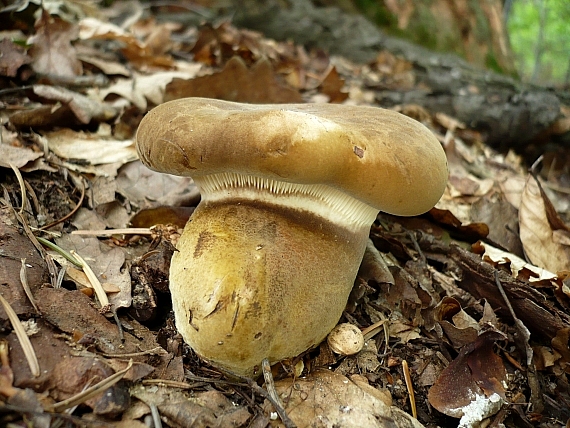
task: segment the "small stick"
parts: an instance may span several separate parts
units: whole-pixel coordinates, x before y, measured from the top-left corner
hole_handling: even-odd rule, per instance
[[[149,405],[151,412],[153,424],[154,428],[163,428],[158,408],[155,404],[151,403],[147,404]]]
[[[405,381],[409,396],[412,412],[412,416],[417,419],[417,412],[415,398],[412,381],[409,370],[408,364],[406,360],[402,360],[402,365],[404,376]]]
[[[262,361],[262,370],[265,382],[266,388],[269,394],[275,402],[279,404],[280,407],[283,407],[281,400],[275,388],[274,380],[271,372],[271,368],[268,359],[265,357]]]
[[[387,319],[383,319],[369,326],[362,330],[362,332],[365,341],[368,340],[378,334],[381,327],[389,321]]]
[[[125,228],[121,229],[117,229],[95,230],[76,230],[71,232],[72,235],[85,235],[92,236],[90,235],[99,236],[108,236],[122,234],[148,235],[152,235],[153,230],[149,228]]]
[[[266,390],[262,388],[254,381],[250,379],[247,379],[247,383],[254,392],[260,395],[270,401],[286,428],[296,428],[296,424],[290,419],[285,410],[279,403],[275,402],[271,396]]]

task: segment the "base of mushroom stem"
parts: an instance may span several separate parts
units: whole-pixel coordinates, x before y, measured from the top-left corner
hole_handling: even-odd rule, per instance
[[[344,309],[363,255],[369,228],[356,232],[348,231],[306,212],[292,214],[285,209],[247,201],[236,204],[201,203],[192,216],[178,242],[178,251],[173,256],[170,273],[170,286],[177,327],[184,339],[199,355],[228,372],[249,377],[264,358],[274,362],[297,355],[322,341],[338,321]]]

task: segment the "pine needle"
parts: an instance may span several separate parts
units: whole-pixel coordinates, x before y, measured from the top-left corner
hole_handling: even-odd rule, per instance
[[[22,324],[17,315],[7,300],[0,294],[0,301],[11,323],[15,333],[21,345],[33,376],[38,377],[40,374],[40,369],[38,360],[30,340],[26,333]]]

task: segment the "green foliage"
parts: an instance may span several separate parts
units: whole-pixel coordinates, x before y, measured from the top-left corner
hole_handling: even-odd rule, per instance
[[[570,2],[566,0],[514,0],[512,8],[508,21],[508,29],[512,48],[515,55],[518,69],[524,79],[542,83],[561,84],[568,83],[570,60]]]

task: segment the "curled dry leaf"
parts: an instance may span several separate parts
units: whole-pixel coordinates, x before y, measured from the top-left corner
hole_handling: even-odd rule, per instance
[[[459,302],[455,299],[451,297],[444,297],[440,303],[434,309],[434,319],[441,327],[445,335],[450,341],[453,346],[457,349],[476,340],[480,329],[479,324],[469,315],[463,310]]]
[[[561,220],[547,196],[544,192],[537,178],[529,173],[522,195],[519,213],[520,231],[520,236],[526,256],[535,265],[546,269],[554,273],[568,269],[570,265],[570,246],[564,244],[563,240],[559,239],[559,235],[566,235],[570,230]]]

